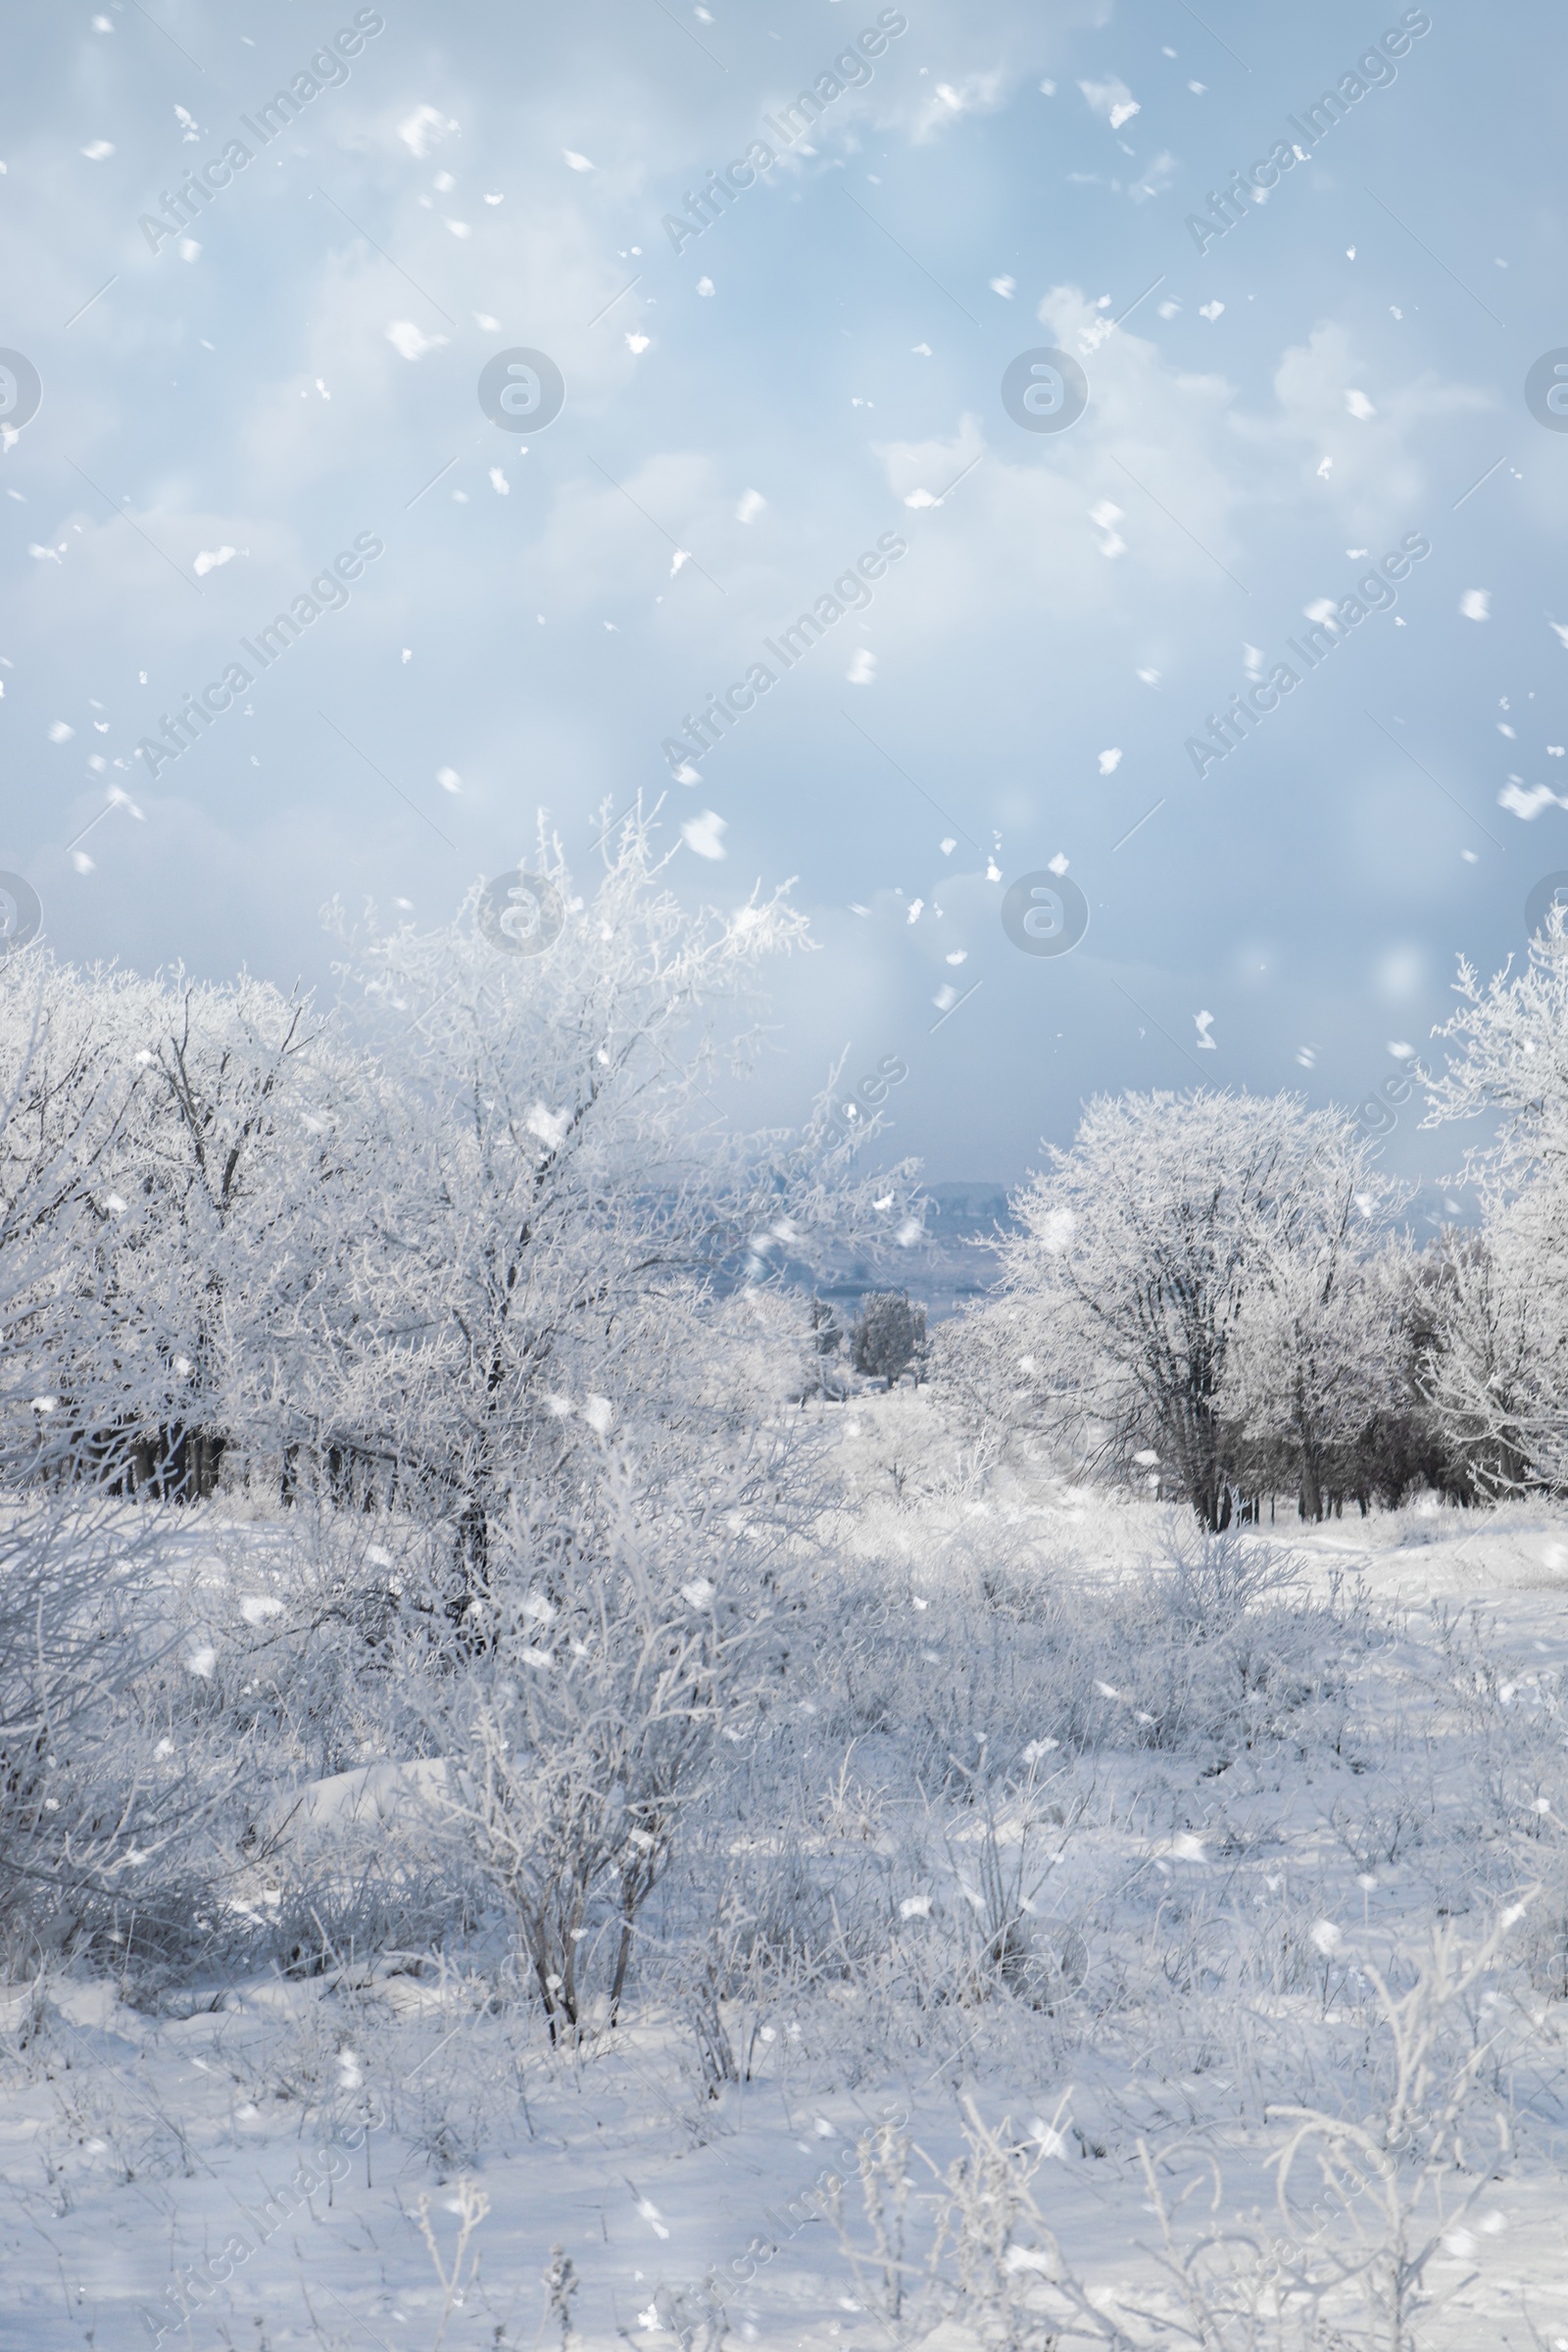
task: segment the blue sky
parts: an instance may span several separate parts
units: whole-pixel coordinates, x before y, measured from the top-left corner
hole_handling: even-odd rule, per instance
[[[792,875],[821,951],[777,974],[775,1045],[745,1116],[797,1116],[841,1050],[849,1080],[897,1055],[889,1148],[921,1153],[933,1178],[1016,1178],[1097,1090],[1225,1082],[1355,1102],[1444,1015],[1456,953],[1489,969],[1522,947],[1529,889],[1568,860],[1564,526],[1568,439],[1530,415],[1525,373],[1567,337],[1558,163],[1566,44],[1545,9],[1267,11],[1185,6],[601,0],[526,19],[504,7],[103,5],[38,11],[14,39],[3,109],[4,345],[37,368],[43,405],[4,446],[0,864],[30,879],[62,955],[324,981],[323,902],[406,901],[432,923],[527,849],[540,806],[585,860],[602,802],[664,795],[678,888],[725,904]],[[1198,774],[1187,742],[1410,535],[1431,549],[1231,755]],[[383,551],[189,749],[152,773],[135,749],[360,538]],[[889,538],[906,550],[679,782],[662,747],[858,562]],[[898,18],[871,69],[678,253],[664,222],[847,52]],[[1387,32],[1403,54],[1224,235],[1194,234],[1188,217],[1283,141]],[[1006,884],[1060,858],[1091,903],[1089,934],[1068,956],[1020,955],[999,919]],[[476,395],[485,363],[517,347],[544,351],[565,378],[563,413],[537,436],[500,431]],[[1008,362],[1041,346],[1080,358],[1090,405],[1067,432],[1023,431],[1000,394]],[[267,145],[241,126],[360,19],[357,52]],[[238,137],[254,156],[175,236],[137,223]],[[1401,1110],[1389,1164],[1431,1175],[1456,1155]]]

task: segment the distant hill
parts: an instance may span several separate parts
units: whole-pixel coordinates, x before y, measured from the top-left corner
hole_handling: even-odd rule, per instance
[[[994,1240],[999,1232],[1013,1229],[1006,1190],[1001,1183],[973,1181],[928,1185],[927,1243],[925,1250],[911,1253],[926,1259],[932,1271],[924,1277],[924,1293],[932,1321],[949,1316],[993,1286],[999,1271]]]
[[[998,1182],[971,1181],[932,1184],[923,1188],[928,1203],[924,1241],[909,1250],[894,1274],[886,1265],[851,1261],[838,1279],[814,1285],[817,1295],[853,1310],[865,1291],[899,1286],[926,1303],[930,1322],[946,1319],[990,1288],[997,1278],[998,1260],[991,1244],[999,1228],[1011,1227],[1005,1187]]]

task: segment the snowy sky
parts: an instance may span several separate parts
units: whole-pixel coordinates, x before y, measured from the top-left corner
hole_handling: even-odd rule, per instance
[[[1442,1015],[1457,950],[1489,968],[1522,947],[1531,886],[1568,863],[1568,590],[1561,573],[1568,436],[1531,415],[1524,378],[1567,338],[1559,162],[1567,51],[1554,12],[1326,5],[1310,10],[1032,0],[589,0],[548,13],[507,6],[87,0],[32,11],[13,29],[0,133],[5,346],[38,371],[42,405],[5,444],[1,866],[29,879],[62,955],[323,979],[322,902],[406,901],[432,922],[527,850],[540,805],[586,863],[601,804],[664,795],[680,890],[727,905],[793,874],[822,951],[777,975],[777,1049],[747,1115],[796,1116],[843,1048],[848,1081],[895,1061],[891,1141],[941,1178],[1015,1178],[1094,1090],[1227,1082],[1356,1102]],[[1071,955],[1020,954],[1000,919],[1005,887],[1063,859],[1092,915]],[[564,407],[540,432],[503,431],[479,406],[480,370],[516,349],[543,352],[564,377]],[[1008,363],[1047,347],[1080,361],[1089,406],[1066,431],[1025,430],[1002,398]],[[1431,546],[1310,670],[1286,646],[1408,540]],[[1201,778],[1188,741],[1283,661],[1300,682]],[[665,744],[759,662],[775,680],[679,781]],[[174,760],[135,750],[237,662],[252,678]],[[1299,144],[1300,159],[1220,234],[1189,223],[1237,173]],[[700,228],[688,199],[760,141],[778,158]],[[266,668],[240,646],[301,598],[325,607]],[[823,598],[849,606],[789,667],[763,646]],[[1393,1166],[1437,1170],[1454,1153],[1399,1112]],[[791,143],[778,110],[814,86],[822,111]],[[257,112],[292,87],[296,116],[263,142]],[[171,208],[185,173],[207,170],[210,202]],[[853,567],[901,543],[859,602]]]

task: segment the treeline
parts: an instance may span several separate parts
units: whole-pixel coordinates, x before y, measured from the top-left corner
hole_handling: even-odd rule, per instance
[[[1101,1099],[1088,1106],[1076,1136],[1017,1196],[998,1295],[938,1331],[934,1364],[982,1453],[1023,1429],[1046,1435],[1086,1470],[1185,1497],[1211,1530],[1284,1493],[1312,1521],[1346,1503],[1396,1505],[1421,1487],[1469,1502],[1568,1484],[1568,968],[1556,925],[1518,970],[1486,983],[1461,963],[1445,1067],[1415,1072],[1428,1088],[1428,1123],[1482,1122],[1462,1170],[1477,1189],[1480,1218],[1418,1246],[1402,1222],[1408,1195],[1380,1171],[1378,1148],[1337,1110],[1220,1091]]]
[[[803,1132],[740,1136],[714,1112],[712,1076],[746,1063],[760,1032],[760,966],[805,944],[805,923],[781,896],[724,914],[681,906],[640,818],[629,820],[582,896],[549,842],[538,853],[565,917],[538,955],[497,946],[475,895],[448,927],[344,930],[339,1001],[329,1009],[247,978],[223,987],[60,966],[37,945],[0,964],[0,1475],[189,1500],[226,1478],[440,1520],[473,1576],[517,1499],[581,1494],[600,1475],[610,1435],[636,1426],[644,1462],[702,1477],[768,1423],[768,1406],[841,1394],[847,1377],[929,1380],[981,1464],[1029,1431],[1084,1472],[1187,1500],[1211,1530],[1291,1494],[1304,1518],[1433,1490],[1465,1501],[1568,1485],[1568,964],[1558,929],[1486,986],[1464,965],[1444,1066],[1424,1071],[1429,1120],[1480,1123],[1463,1172],[1477,1187],[1480,1220],[1417,1245],[1376,1147],[1335,1109],[1225,1091],[1102,1099],[1016,1197],[995,1294],[934,1332],[902,1287],[868,1293],[851,1328],[799,1289],[802,1275],[901,1262],[922,1230],[909,1169],[864,1179],[823,1105]]]
[[[805,924],[781,896],[727,913],[683,907],[640,820],[629,820],[582,895],[548,841],[538,857],[566,913],[542,954],[509,952],[485,930],[477,891],[451,926],[344,931],[339,1001],[329,1008],[248,978],[222,986],[60,966],[38,946],[0,964],[0,1474],[183,1498],[210,1493],[221,1476],[261,1481],[287,1503],[311,1493],[444,1518],[474,1564],[518,1498],[568,1490],[633,1422],[648,1455],[698,1459],[754,1426],[760,1400],[802,1388],[810,1340],[805,1308],[778,1303],[766,1279],[785,1262],[836,1271],[845,1252],[876,1260],[910,1217],[907,1175],[871,1186],[822,1116],[801,1134],[741,1136],[713,1113],[714,1073],[744,1066],[759,1037],[759,968],[804,944]]]

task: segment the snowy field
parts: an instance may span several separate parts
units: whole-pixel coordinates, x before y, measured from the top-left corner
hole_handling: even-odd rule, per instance
[[[0,2009],[0,2340],[30,2352],[138,2345],[528,2348],[556,2342],[834,2347],[1111,2344],[1525,2346],[1568,2343],[1563,2022],[1568,2019],[1568,1768],[1560,1691],[1568,1647],[1568,1509],[1516,1502],[1488,1513],[1426,1505],[1299,1530],[1294,1517],[1204,1548],[1185,1513],[1015,1473],[965,1486],[924,1396],[905,1391],[823,1411],[841,1479],[828,1547],[800,1590],[770,1704],[732,1740],[651,1907],[622,2020],[553,2046],[497,1919],[451,1851],[457,1773],[388,1743],[368,1708],[356,1760],[311,1750],[291,1693],[350,1637],[321,1600],[343,1545],[387,1559],[388,1522],[245,1515],[232,1501],[126,1517],[158,1530],[140,1581],[181,1646],[166,1703],[165,1758],[232,1749],[245,1771],[211,1825],[205,1963],[193,1972],[143,1954],[127,1898],[128,1964],[60,1949]]]

